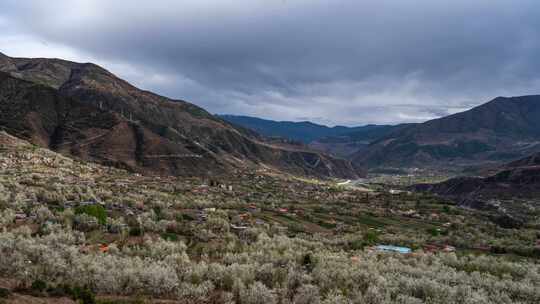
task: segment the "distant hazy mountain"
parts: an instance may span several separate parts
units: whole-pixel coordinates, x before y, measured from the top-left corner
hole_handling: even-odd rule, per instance
[[[259,133],[269,137],[282,137],[303,142],[303,143],[308,144],[315,140],[331,136],[335,136],[351,132],[360,131],[366,128],[369,130],[370,126],[360,127],[350,127],[340,126],[330,127],[306,121],[302,122],[278,121],[270,120],[247,116],[227,115],[217,115],[221,118],[231,123],[251,129]]]
[[[268,137],[281,137],[301,142],[314,149],[340,157],[347,158],[352,154],[356,152],[363,151],[370,143],[394,130],[397,127],[386,125],[368,125],[356,127],[350,127],[340,126],[330,127],[306,121],[302,122],[276,121],[247,116],[225,115],[220,115],[221,118],[231,123],[257,132]]]
[[[418,124],[404,125],[372,143],[366,150],[356,153],[353,157],[353,161],[358,164],[369,167],[380,166],[417,166],[422,167],[444,165],[474,164],[493,161],[498,162],[516,159],[540,151],[540,95],[507,98],[499,97],[487,103],[464,112]]]
[[[367,125],[367,126],[356,128],[353,131],[338,135],[321,138],[310,143],[310,147],[327,153],[346,158],[366,150],[369,145],[376,140],[404,127],[406,125],[389,126],[391,125]]]

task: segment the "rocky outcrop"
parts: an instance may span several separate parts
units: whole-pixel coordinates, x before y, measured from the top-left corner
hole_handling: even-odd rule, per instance
[[[428,192],[452,200],[457,204],[464,207],[493,212],[491,219],[502,227],[509,228],[515,228],[523,225],[523,217],[528,217],[526,204],[540,205],[540,167],[537,163],[537,154],[502,166],[498,173],[485,177],[463,177],[453,178],[441,183],[433,184],[423,184],[412,186],[411,190],[419,192]]]

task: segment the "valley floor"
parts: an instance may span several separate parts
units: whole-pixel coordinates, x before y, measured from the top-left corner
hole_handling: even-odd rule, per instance
[[[537,208],[530,211],[531,216],[521,229],[503,229],[494,222],[489,212],[461,208],[452,203],[433,196],[402,191],[398,184],[391,185],[369,181],[359,190],[354,182],[340,185],[336,182],[309,180],[266,172],[248,171],[211,179],[150,177],[72,160],[5,135],[0,136],[0,278],[0,302],[9,303],[156,303],[427,303],[540,303],[540,225]],[[381,251],[377,245],[391,245],[412,249],[409,254]]]

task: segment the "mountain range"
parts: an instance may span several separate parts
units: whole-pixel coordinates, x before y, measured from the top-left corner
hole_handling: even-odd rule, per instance
[[[386,135],[395,126],[385,125],[369,125],[354,127],[338,126],[330,127],[307,121],[298,122],[286,121],[277,121],[248,116],[232,115],[218,115],[223,119],[233,124],[247,128],[268,137],[277,137],[284,138],[299,142],[321,151],[341,157],[346,157],[355,152],[359,151],[374,140]]]
[[[296,122],[288,121],[277,121],[271,120],[248,116],[236,115],[231,115],[217,115],[221,118],[231,123],[251,129],[267,137],[282,137],[308,144],[316,140],[327,137],[331,137],[371,128],[373,126],[357,127],[336,126],[330,127],[307,121]]]
[[[191,176],[222,174],[246,167],[273,169],[295,174],[323,177],[356,178],[367,169],[385,167],[465,168],[472,165],[491,165],[516,160],[540,151],[540,96],[500,97],[467,111],[417,124],[383,125],[369,125],[357,127],[329,127],[308,122],[280,122],[251,117],[230,115],[216,116],[189,102],[167,98],[135,87],[106,70],[92,63],[77,63],[58,59],[30,58],[11,58],[0,53],[0,129],[44,147],[86,160],[109,164],[140,172]],[[276,140],[275,137],[292,139],[292,142]]]
[[[449,166],[509,161],[527,156],[540,150],[540,95],[504,98],[500,97],[467,111],[417,124],[404,125],[383,136],[370,144],[367,150],[358,152],[351,157],[352,161],[360,165],[368,167],[385,166],[413,166],[426,167]]]
[[[350,132],[318,139],[310,143],[309,146],[317,150],[323,151],[330,154],[349,159],[355,155],[365,152],[374,141],[408,125],[406,124],[394,125],[396,126],[386,125],[367,125],[363,127],[359,127]]]
[[[281,170],[289,173],[322,177],[356,178],[358,174],[350,162],[302,147],[286,148],[263,142],[258,134],[244,128],[235,126],[186,101],[175,100],[136,88],[103,68],[91,63],[78,63],[57,59],[33,58],[12,58],[0,53],[0,129],[44,147],[86,160],[109,164],[144,173],[182,175],[186,176],[231,173],[236,169],[249,167]]]
[[[357,166],[367,169],[381,167],[413,167],[436,168],[444,167],[463,168],[470,166],[484,166],[518,159],[540,151],[540,95],[516,97],[499,97],[470,110],[421,123],[401,124],[393,126],[385,125],[369,125],[355,128],[337,127],[331,128],[306,122],[295,123],[270,121],[249,117],[225,116],[228,120],[266,135],[283,136],[299,140],[320,151],[349,159]]]

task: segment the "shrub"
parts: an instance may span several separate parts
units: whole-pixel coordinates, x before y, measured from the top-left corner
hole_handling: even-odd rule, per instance
[[[369,231],[364,234],[364,242],[368,245],[373,245],[377,243],[378,241],[378,234],[374,231]]]
[[[47,290],[48,295],[52,297],[58,297],[71,296],[73,295],[73,291],[69,285],[64,285],[66,284],[54,287],[49,287]]]
[[[34,291],[40,292],[44,292],[47,288],[47,283],[41,280],[34,280],[31,285],[31,289]]]
[[[314,266],[313,263],[313,258],[311,253],[306,253],[308,254],[305,254],[302,260],[302,264],[305,268],[306,269],[310,272],[311,272]]]
[[[142,230],[139,226],[134,226],[136,227],[131,227],[129,230],[129,232],[130,236],[139,236],[143,235],[143,231]]]
[[[440,231],[435,228],[428,228],[426,231],[432,236],[437,236],[441,234]]]
[[[96,302],[95,298],[95,294],[90,290],[87,288],[83,288],[77,287],[73,289],[73,297],[75,300],[79,300],[82,304],[95,304]]]
[[[93,217],[97,218],[99,224],[101,225],[105,225],[107,221],[107,215],[106,211],[104,207],[100,205],[90,205],[88,206],[80,206],[75,209],[75,214],[79,215],[80,214],[86,214]]]
[[[4,299],[10,296],[11,295],[11,291],[8,289],[4,288],[0,288],[0,299]]]

